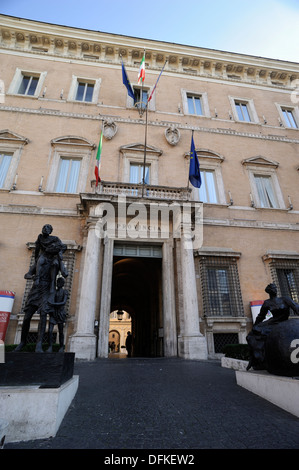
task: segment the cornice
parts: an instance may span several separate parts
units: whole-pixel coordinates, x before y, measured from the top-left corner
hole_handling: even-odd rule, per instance
[[[45,23],[2,15],[0,15],[0,48],[7,51],[52,57],[59,57],[63,60],[81,60],[89,62],[116,65],[120,64],[120,53],[127,67],[138,68],[145,48],[146,50],[146,61],[148,70],[160,70],[167,59],[166,72],[178,73],[193,76],[270,86],[276,88],[294,89],[296,85],[295,80],[299,78],[299,64],[290,62],[191,46],[119,35]]]
[[[36,206],[21,204],[0,204],[0,213],[26,215],[32,215],[49,216],[82,219],[84,207],[86,203],[91,204],[99,203],[101,200],[97,194],[91,193],[80,193],[81,204],[78,204],[78,210],[46,208],[41,208]],[[219,219],[204,217],[203,224],[209,226],[236,227],[248,229],[284,231],[288,231],[299,232],[299,225],[296,223],[287,223],[263,221],[238,219],[219,218]],[[109,201],[113,202],[113,196],[107,194],[105,197],[105,201],[109,200]],[[132,198],[132,202],[136,202],[136,198]],[[205,252],[205,256],[210,253]],[[235,252],[232,256],[236,256]]]
[[[38,206],[22,204],[0,204],[0,213],[18,214],[27,215],[34,215],[62,217],[79,218],[78,214],[76,210],[67,209],[59,208],[60,209],[54,208],[38,207]]]
[[[102,122],[100,121],[111,119],[116,123],[120,123],[145,125],[145,122],[139,119],[123,118],[116,116],[102,114],[98,115],[57,111],[59,110],[42,108],[36,109],[20,107],[0,105],[0,111],[6,112],[25,113],[39,115],[47,115],[59,117],[64,117],[76,119],[82,119]],[[269,134],[270,135],[263,135],[259,133],[250,132],[242,132],[234,130],[230,128],[212,128],[197,126],[193,126],[186,124],[182,124],[178,122],[174,125],[181,130],[192,130],[200,132],[238,137],[243,137],[269,141],[276,142],[282,142],[286,143],[299,144],[299,139],[293,139],[285,136]],[[174,124],[174,122],[168,121],[158,122],[149,120],[147,125],[152,126],[166,128]]]
[[[268,250],[264,256],[262,257],[263,261],[278,261],[282,259],[285,260],[285,259],[294,260],[299,260],[299,254],[298,252],[284,251],[278,251]]]
[[[237,219],[217,219],[205,217],[203,219],[203,224],[211,226],[232,227],[246,228],[268,230],[291,231],[299,232],[299,227],[298,223],[290,223],[274,222],[264,221]]]

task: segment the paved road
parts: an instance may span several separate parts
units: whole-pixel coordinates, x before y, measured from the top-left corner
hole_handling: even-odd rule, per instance
[[[234,371],[223,368],[218,361],[187,361],[177,358],[172,359],[160,358],[156,359],[126,358],[124,359],[100,359],[90,362],[75,363],[75,375],[79,375],[79,389],[67,413],[55,438],[19,443],[5,444],[6,449],[186,449],[299,449],[299,419],[240,387],[236,383]]]

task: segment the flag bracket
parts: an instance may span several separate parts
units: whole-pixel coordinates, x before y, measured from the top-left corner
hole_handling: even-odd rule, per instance
[[[138,101],[140,102],[136,102],[134,106],[138,110],[140,118],[142,118],[144,114],[147,110],[147,102],[143,101]]]

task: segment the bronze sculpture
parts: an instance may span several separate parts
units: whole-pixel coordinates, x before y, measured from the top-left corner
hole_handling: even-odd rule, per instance
[[[21,340],[15,351],[21,351],[27,342],[31,319],[36,312],[40,314],[40,319],[38,331],[38,339],[35,352],[43,352],[42,347],[42,343],[46,328],[47,315],[52,313],[54,306],[50,304],[55,302],[56,284],[56,280],[59,273],[65,278],[69,275],[63,263],[63,254],[66,249],[66,245],[64,245],[58,237],[51,235],[53,229],[51,225],[47,224],[42,227],[42,232],[38,237],[36,241],[35,254],[35,263],[25,275],[25,279],[33,279],[33,284],[28,296],[24,310],[25,313],[22,327]]]
[[[48,302],[53,309],[50,313],[48,335],[49,333],[49,347],[47,352],[52,352],[53,333],[53,329],[56,324],[58,325],[59,337],[59,341],[60,347],[59,352],[64,352],[64,338],[63,327],[66,320],[67,315],[65,310],[65,306],[68,298],[68,291],[63,288],[65,282],[63,277],[59,277],[57,280],[57,289],[55,295],[54,301],[48,299]]]
[[[296,337],[296,332],[299,325],[298,320],[295,320],[295,327],[289,328],[289,324],[291,320],[288,321],[291,309],[295,314],[299,315],[299,305],[291,299],[287,297],[277,297],[277,289],[276,285],[272,283],[267,286],[265,290],[269,295],[269,299],[264,302],[253,326],[252,330],[246,338],[250,349],[250,359],[247,368],[248,371],[251,367],[255,370],[267,370],[276,373],[279,368],[279,373],[285,374],[278,363],[279,362],[288,362],[290,352],[288,344],[291,331],[292,329]],[[282,336],[287,339],[287,347],[284,346],[284,350],[278,352],[279,344],[282,345]],[[273,315],[270,319],[265,320],[268,311]],[[287,361],[282,357],[285,353],[287,357]],[[288,324],[284,325],[285,321]]]

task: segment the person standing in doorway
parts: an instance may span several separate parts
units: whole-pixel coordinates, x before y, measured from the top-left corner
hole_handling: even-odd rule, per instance
[[[128,357],[131,357],[132,345],[132,339],[133,339],[132,335],[130,331],[128,331],[126,341],[126,348],[128,353]]]

